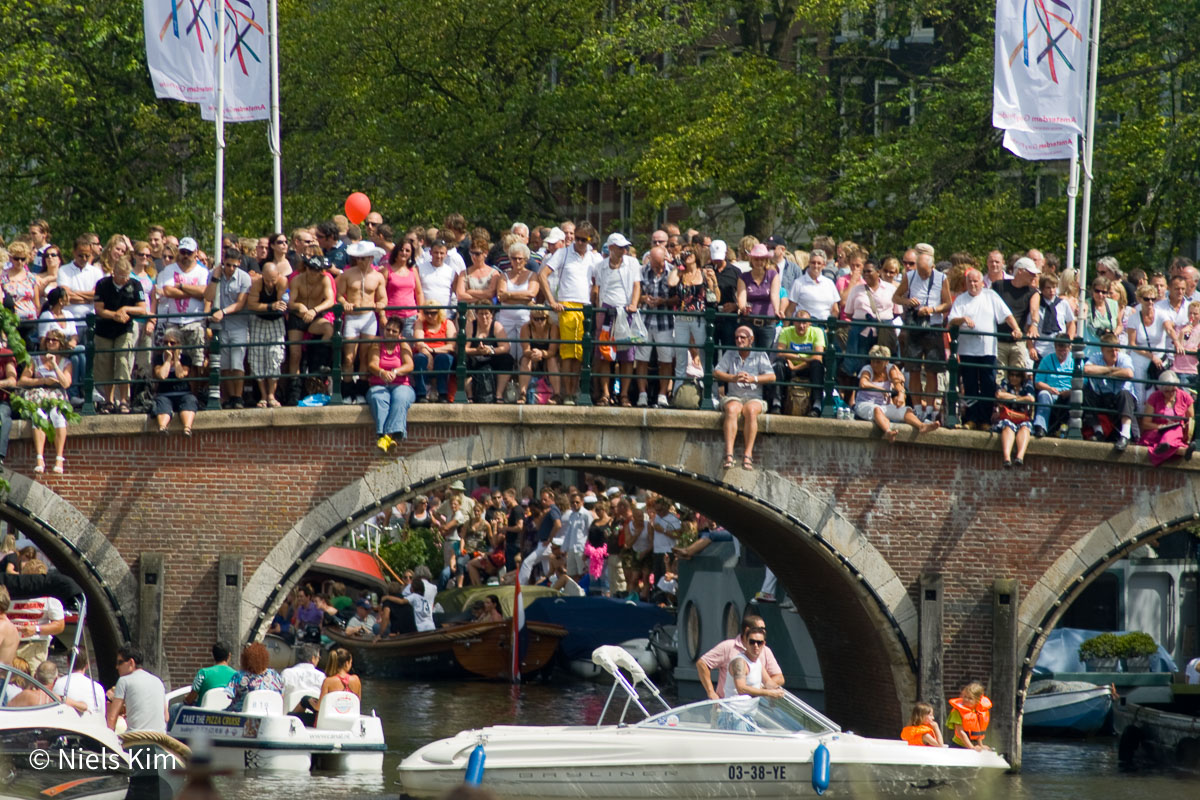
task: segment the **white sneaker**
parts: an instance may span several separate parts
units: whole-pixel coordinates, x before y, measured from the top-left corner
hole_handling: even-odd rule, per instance
[[[668,398],[663,394],[661,393],[657,395],[656,404],[659,408],[669,408],[670,404]]]
[[[640,392],[636,404],[637,407],[648,407],[648,396],[646,392]]]

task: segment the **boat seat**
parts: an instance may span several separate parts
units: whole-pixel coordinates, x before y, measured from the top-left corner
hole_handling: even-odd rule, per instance
[[[360,702],[358,696],[348,691],[329,692],[321,699],[316,724],[316,728],[338,730],[349,730],[356,724],[360,715]]]
[[[284,711],[282,694],[276,691],[268,690],[255,690],[248,693],[245,698],[242,709],[244,713],[265,716],[283,716]]]
[[[232,699],[227,689],[222,687],[211,689],[206,691],[201,699],[200,707],[205,709],[214,710],[223,710],[228,707]]]
[[[292,712],[304,697],[310,697],[315,698],[319,697],[319,691],[311,688],[298,688],[288,691],[284,696],[284,708],[288,713]]]

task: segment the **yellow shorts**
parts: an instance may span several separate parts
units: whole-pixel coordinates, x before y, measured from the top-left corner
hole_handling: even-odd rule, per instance
[[[583,348],[581,343],[583,336],[584,317],[582,311],[583,303],[563,303],[565,310],[559,313],[559,338],[564,341],[559,346],[559,359],[568,359],[583,360]]]

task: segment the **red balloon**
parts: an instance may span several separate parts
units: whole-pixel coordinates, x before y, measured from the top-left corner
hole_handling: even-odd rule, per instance
[[[352,224],[361,224],[371,210],[371,204],[369,198],[363,192],[354,192],[347,197],[344,205],[346,216]]]

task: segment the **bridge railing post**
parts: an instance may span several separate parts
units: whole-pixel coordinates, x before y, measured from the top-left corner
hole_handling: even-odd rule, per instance
[[[210,347],[209,372],[207,398],[205,410],[219,410],[221,406],[220,390],[221,386],[220,355],[221,343],[219,330],[213,328]]]
[[[342,321],[344,310],[342,304],[335,304],[331,309],[334,315],[332,336],[330,340],[329,350],[331,387],[330,388],[330,405],[340,405],[344,402],[342,391],[343,374],[342,369]]]
[[[836,317],[829,317],[824,328],[826,343],[823,359],[824,365],[822,394],[824,398],[821,411],[821,418],[835,418],[837,414],[836,400],[837,394],[836,383],[840,357],[833,334],[836,328]]]
[[[90,310],[85,317],[85,338],[84,345],[85,367],[82,384],[83,404],[81,410],[84,415],[90,415],[95,413],[94,400],[95,329],[96,315]]]
[[[465,328],[468,310],[468,305],[460,300],[457,307],[457,313],[458,325],[456,329],[455,346],[455,372],[457,384],[455,398],[456,404],[464,404],[468,402],[467,385],[468,376],[466,354],[467,337]]]
[[[703,320],[705,328],[705,341],[703,349],[703,365],[704,371],[699,409],[704,410],[714,410],[713,397],[714,389],[713,373],[716,363],[716,308],[710,305],[706,305]],[[687,357],[687,349],[676,353],[676,357]]]
[[[1082,429],[1084,378],[1083,374],[1084,354],[1084,340],[1080,337],[1076,337],[1072,344],[1072,351],[1074,359],[1071,384],[1069,416],[1067,439],[1082,440]]]
[[[594,334],[595,310],[591,305],[585,304],[582,309],[583,318],[582,349],[582,356],[580,370],[580,380],[576,400],[576,404],[580,406],[592,406],[591,389]],[[624,385],[623,391],[627,389]]]
[[[947,359],[948,381],[944,406],[944,423],[946,428],[956,428],[959,423],[958,409],[960,396],[958,389],[959,372],[958,345],[959,327],[949,327],[949,354]]]

